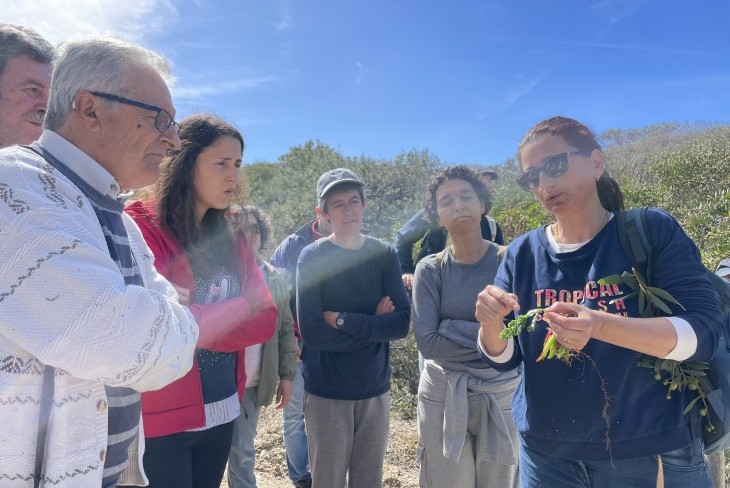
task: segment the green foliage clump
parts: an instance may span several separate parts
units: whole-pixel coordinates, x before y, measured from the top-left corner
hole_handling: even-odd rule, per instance
[[[391,367],[392,371],[391,404],[394,411],[406,421],[416,417],[418,387],[420,378],[420,373],[418,365],[418,352],[412,330],[406,338],[391,343]]]
[[[701,250],[706,265],[713,268],[720,259],[730,256],[730,128],[724,127],[707,131],[677,147],[657,153],[650,163],[649,171],[655,182],[655,191],[658,206],[666,209],[677,218],[685,230]]]

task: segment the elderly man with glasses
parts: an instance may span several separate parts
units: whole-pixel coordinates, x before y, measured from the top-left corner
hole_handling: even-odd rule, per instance
[[[121,194],[153,183],[159,175],[159,163],[168,150],[180,147],[172,101],[166,81],[169,74],[168,62],[155,53],[115,38],[89,38],[62,45],[54,67],[47,114],[41,138],[29,147],[14,146],[0,150],[0,354],[0,480],[14,480],[12,486],[34,486],[99,487],[147,484],[141,467],[143,441],[140,392],[158,389],[184,375],[191,367],[199,329],[189,311],[178,303],[177,291],[154,271],[152,256],[135,224],[124,214]]]

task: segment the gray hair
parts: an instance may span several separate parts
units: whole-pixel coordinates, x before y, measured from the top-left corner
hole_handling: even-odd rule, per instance
[[[158,73],[168,84],[172,82],[169,62],[162,56],[150,50],[115,37],[91,37],[65,43],[60,46],[53,68],[47,113],[44,124],[45,129],[54,130],[62,126],[70,112],[76,94],[82,90],[96,91],[115,94],[122,94],[126,91],[123,82],[125,72],[129,66],[134,65],[150,68]],[[105,100],[110,106],[116,102]]]
[[[53,59],[54,49],[52,45],[35,31],[29,28],[5,23],[0,23],[0,75],[4,72],[8,60],[15,57],[26,56],[39,63],[50,64]]]

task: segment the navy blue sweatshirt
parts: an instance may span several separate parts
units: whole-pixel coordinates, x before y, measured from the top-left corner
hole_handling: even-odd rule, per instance
[[[508,363],[500,364],[484,359],[496,369],[513,367],[524,361],[524,375],[513,400],[513,414],[524,445],[548,455],[575,460],[597,460],[624,459],[653,455],[687,446],[691,443],[690,416],[682,414],[684,407],[696,393],[673,391],[671,400],[666,399],[667,388],[654,379],[652,370],[635,366],[641,354],[597,340],[590,340],[583,351],[590,359],[574,360],[570,366],[558,360],[535,361],[541,351],[547,328],[545,322],[539,322],[535,332],[523,332],[518,338],[514,356]],[[517,295],[523,313],[537,307],[546,307],[557,301],[574,301],[593,309],[638,318],[638,298],[609,302],[632,291],[625,285],[602,286],[596,282],[601,278],[632,270],[622,250],[616,226],[616,219],[612,219],[596,237],[576,251],[557,254],[549,244],[544,227],[529,232],[511,243],[494,284]],[[707,361],[715,352],[718,338],[717,331],[713,325],[720,313],[717,295],[707,279],[697,248],[671,216],[657,209],[648,209],[647,221],[653,244],[653,285],[672,294],[687,310],[672,306],[675,316],[685,319],[697,334],[697,351],[689,360]],[[609,429],[602,417],[605,401],[601,380],[608,396]],[[606,434],[610,443],[607,449]]]
[[[372,398],[390,390],[389,341],[405,337],[408,331],[410,316],[410,303],[402,282],[397,255],[391,246],[377,239],[366,236],[363,246],[356,250],[346,249],[334,244],[328,239],[321,239],[305,247],[299,257],[297,268],[297,311],[304,344],[302,351],[304,389],[311,394],[331,399],[354,400]],[[345,328],[338,330],[324,324],[323,311],[346,312]],[[383,296],[390,296],[396,311],[376,316],[374,311]]]

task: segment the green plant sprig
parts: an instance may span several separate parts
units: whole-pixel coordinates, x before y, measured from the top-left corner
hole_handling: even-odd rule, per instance
[[[707,394],[714,389],[707,376],[706,371],[709,367],[708,363],[695,361],[681,362],[659,358],[648,355],[643,355],[636,366],[650,369],[655,379],[667,388],[666,399],[671,399],[672,392],[677,391],[683,392],[687,390],[696,392],[697,396],[688,403],[684,410],[684,414],[688,413],[700,403],[699,414],[706,419],[705,428],[709,433],[716,429],[710,418]],[[625,284],[633,291],[627,295],[610,300],[610,304],[638,296],[639,310],[642,318],[665,315],[672,315],[671,307],[667,302],[672,303],[686,310],[671,294],[659,288],[650,286],[648,281],[641,274],[638,270],[632,267],[632,273],[625,271],[620,275],[613,275],[600,279],[598,283],[604,285]]]
[[[611,275],[597,281],[603,285],[625,284],[633,291],[627,295],[613,299],[608,303],[613,304],[618,301],[622,301],[638,296],[639,306],[639,310],[641,317],[650,317],[658,315],[657,310],[669,315],[673,314],[667,302],[673,303],[686,310],[671,294],[659,288],[650,286],[638,270],[632,267],[632,272],[625,271],[620,275]]]
[[[541,319],[545,309],[543,308],[535,308],[511,320],[499,334],[499,339],[506,339],[518,336],[525,328],[528,332],[532,332],[535,330],[536,324]]]

